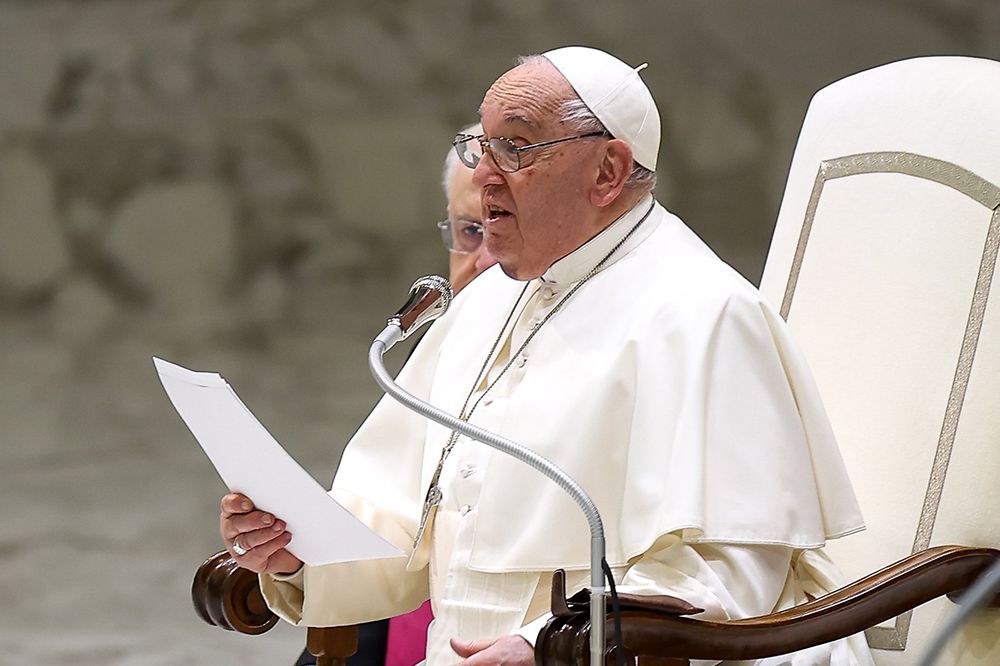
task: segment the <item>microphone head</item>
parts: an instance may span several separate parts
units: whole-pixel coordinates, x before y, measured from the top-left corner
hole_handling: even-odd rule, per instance
[[[445,313],[449,307],[453,298],[453,291],[447,279],[437,275],[429,275],[417,279],[410,288],[409,297],[407,301],[399,311],[389,320],[389,324],[399,326],[402,332],[400,340],[404,339],[424,324],[436,319]]]

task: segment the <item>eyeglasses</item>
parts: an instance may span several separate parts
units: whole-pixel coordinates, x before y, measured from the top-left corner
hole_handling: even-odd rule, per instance
[[[476,167],[484,153],[489,153],[499,168],[503,171],[509,173],[515,172],[524,166],[521,161],[521,153],[534,149],[549,146],[568,141],[594,137],[611,137],[607,131],[598,131],[561,139],[522,146],[517,146],[510,140],[503,137],[495,137],[485,141],[482,135],[477,136],[462,134],[456,135],[453,144],[461,162],[470,168]]]
[[[445,220],[437,222],[437,226],[441,233],[443,242],[449,251],[460,254],[470,254],[478,251],[483,242],[484,234],[483,225],[476,221],[461,219],[457,220]]]

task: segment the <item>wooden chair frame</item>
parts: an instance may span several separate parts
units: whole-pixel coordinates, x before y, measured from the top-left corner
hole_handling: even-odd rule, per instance
[[[746,660],[781,655],[850,636],[942,595],[954,599],[1000,558],[1000,550],[954,546],[939,546],[918,553],[814,601],[771,615],[726,622],[701,621],[685,617],[686,613],[671,606],[672,597],[632,597],[621,612],[623,645],[627,658],[639,657],[640,662],[676,666],[688,664],[690,659]],[[536,660],[539,666],[568,666],[572,664],[589,664],[589,621],[585,599],[566,599],[561,576],[556,575],[553,585],[553,618],[543,629],[536,644]],[[606,634],[609,638],[609,664],[613,664],[614,627],[609,613]],[[991,605],[996,608],[1000,599],[995,598]]]
[[[192,600],[197,613],[207,624],[249,635],[257,635],[269,631],[279,619],[267,606],[260,590],[258,574],[240,567],[227,551],[221,551],[208,558],[198,569],[192,585]],[[309,628],[307,634],[307,648],[311,654],[317,657],[317,666],[343,666],[347,658],[356,653],[358,644],[358,626],[347,627]]]

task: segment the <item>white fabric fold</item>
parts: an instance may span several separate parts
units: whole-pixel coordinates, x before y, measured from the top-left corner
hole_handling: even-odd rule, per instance
[[[812,379],[778,316],[750,285],[716,258],[686,226],[657,205],[648,237],[586,284],[537,334],[525,351],[526,363],[515,365],[471,419],[542,454],[573,476],[597,502],[607,530],[609,563],[621,565],[645,551],[660,535],[680,531],[688,541],[783,545],[817,549],[829,539],[862,529],[861,517]],[[555,484],[514,459],[497,456],[484,482],[478,527],[470,565],[489,572],[586,568],[589,563],[589,532],[577,507]],[[450,313],[438,322],[407,365],[423,377],[433,367],[429,390],[420,396],[449,411],[458,412],[485,354],[524,285],[490,269],[458,297]],[[349,448],[337,484],[360,494],[415,485],[413,477],[395,457],[388,473],[353,469],[349,460],[374,444],[361,431]],[[423,435],[394,428],[397,450],[424,448],[421,495],[449,433],[431,423]],[[371,418],[385,424],[406,418],[403,408],[383,401]],[[519,315],[520,322],[541,318],[558,295]]]

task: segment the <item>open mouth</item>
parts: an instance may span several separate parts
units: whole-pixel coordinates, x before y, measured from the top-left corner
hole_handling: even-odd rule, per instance
[[[508,218],[512,216],[512,214],[501,206],[493,205],[487,205],[486,210],[485,223],[494,223]]]

